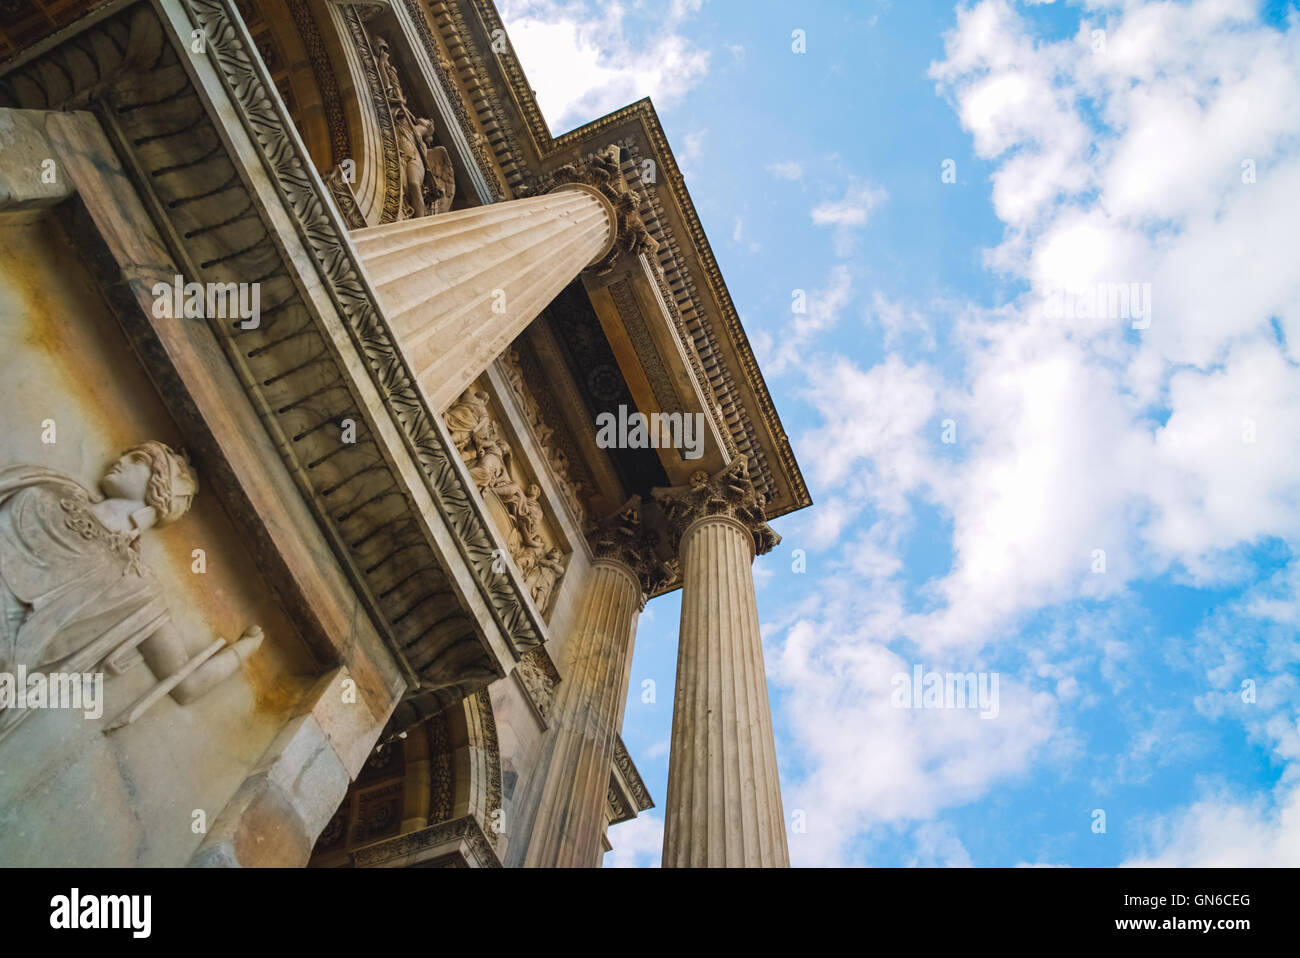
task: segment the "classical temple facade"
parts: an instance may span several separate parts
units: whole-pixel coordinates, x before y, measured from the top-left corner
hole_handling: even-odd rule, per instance
[[[0,380],[4,420],[0,494],[0,865],[597,866],[609,845],[607,827],[661,805],[665,866],[782,866],[789,862],[751,565],[779,541],[768,521],[811,504],[807,489],[653,106],[645,99],[556,138],[547,128],[491,0],[21,0],[0,4]],[[680,588],[682,605],[667,796],[650,797],[620,736],[638,616],[647,600]],[[671,441],[627,435],[630,412]]]

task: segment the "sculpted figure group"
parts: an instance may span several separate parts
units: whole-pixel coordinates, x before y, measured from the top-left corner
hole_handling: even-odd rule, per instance
[[[544,522],[540,487],[533,482],[525,488],[512,477],[512,451],[489,412],[487,392],[472,385],[446,411],[445,420],[456,448],[468,466],[470,475],[481,494],[493,493],[510,516],[515,532],[510,538],[508,546],[538,609],[545,612],[556,584],[564,572],[563,551],[547,545],[541,533]]]

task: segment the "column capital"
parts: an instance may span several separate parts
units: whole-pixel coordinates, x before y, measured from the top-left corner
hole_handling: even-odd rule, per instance
[[[629,186],[621,168],[619,147],[612,144],[590,157],[577,159],[543,176],[532,187],[519,191],[518,196],[540,195],[577,185],[592,188],[607,200],[615,219],[615,234],[609,249],[589,266],[598,276],[610,273],[622,253],[635,257],[642,252],[653,253],[658,247],[639,213],[643,195]]]
[[[660,503],[667,521],[670,539],[674,552],[679,552],[685,532],[700,519],[715,517],[735,520],[752,535],[754,556],[766,554],[781,541],[780,536],[771,529],[766,520],[764,498],[757,493],[748,475],[747,456],[741,455],[712,476],[702,470],[693,474],[688,484],[669,488],[660,487],[652,490],[653,497]]]
[[[677,576],[676,563],[663,561],[658,555],[659,535],[656,531],[643,525],[641,517],[642,503],[640,496],[633,496],[615,513],[599,523],[588,536],[594,559],[618,562],[628,568],[640,584],[644,595],[652,595]]]

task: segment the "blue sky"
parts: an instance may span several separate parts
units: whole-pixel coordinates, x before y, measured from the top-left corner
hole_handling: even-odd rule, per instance
[[[800,5],[732,0],[588,4],[582,0],[497,0],[508,30],[553,131],[559,134],[647,94],[653,98],[818,505],[774,524],[785,542],[755,567],[786,814],[802,811],[806,828],[789,834],[792,862],[803,865],[961,865],[1300,864],[1300,612],[1300,268],[1300,16],[1292,3],[1215,0],[1185,3],[819,2]],[[623,737],[657,801],[665,798],[678,607],[675,594],[647,605],[638,632]],[[998,673],[999,713],[988,720],[972,709],[903,709],[891,705],[891,679],[920,665],[925,671]],[[606,865],[657,865],[663,818],[657,809],[613,830]],[[1053,311],[1051,304],[1105,298],[1121,286],[1150,308]],[[806,551],[807,572],[792,572],[792,550]],[[796,289],[807,293],[807,312],[791,312]]]

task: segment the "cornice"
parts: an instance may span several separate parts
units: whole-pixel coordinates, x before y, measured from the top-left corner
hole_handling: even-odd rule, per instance
[[[250,280],[265,284],[261,328],[244,330],[213,324],[219,341],[276,443],[286,467],[407,677],[412,691],[393,718],[416,722],[496,680],[546,636],[516,573],[494,568],[499,539],[469,486],[468,472],[409,374],[346,235],[229,0],[139,1],[78,22],[79,32],[57,34],[33,52],[0,66],[0,102],[39,110],[99,105],[125,163],[134,167],[158,226],[188,276],[213,281]],[[199,145],[185,162],[152,144],[180,134]],[[342,444],[329,428],[347,414],[356,419],[358,442]],[[205,31],[207,52],[191,57],[186,45],[191,23]],[[236,117],[243,130],[234,141],[218,124]],[[251,188],[243,177],[260,165],[261,185]],[[225,96],[237,107],[233,111],[204,104]],[[284,250],[300,242],[297,261]],[[416,667],[411,659],[442,664]]]
[[[644,811],[654,807],[654,802],[638,771],[635,766],[625,745],[620,736],[616,736],[614,759],[614,766],[623,781],[636,804],[636,811]]]
[[[811,505],[811,497],[760,368],[665,133],[649,98],[643,99],[557,137],[551,134],[513,49],[508,56],[485,56],[479,50],[480,67],[493,66],[508,86],[511,99],[526,128],[542,168],[530,171],[532,182],[545,177],[557,158],[585,148],[593,151],[603,147],[610,131],[630,122],[638,123],[657,159],[659,183],[671,198],[688,235],[684,238],[700,263],[703,282],[716,308],[711,309],[696,301],[697,312],[703,322],[722,333],[756,407],[753,411],[770,441],[757,443],[759,450],[767,446],[776,455],[789,497],[780,496],[770,489],[769,513],[772,518]],[[475,11],[487,37],[500,30],[509,37],[492,0],[459,0]],[[733,441],[735,445],[755,459],[754,443]],[[497,114],[494,121],[508,131],[512,129],[511,117]],[[518,163],[520,150],[513,147],[510,158]],[[672,287],[677,277],[667,274],[664,280]],[[443,0],[448,7],[458,7],[458,0]],[[658,193],[657,187],[644,191]],[[709,386],[707,378],[700,384]]]

